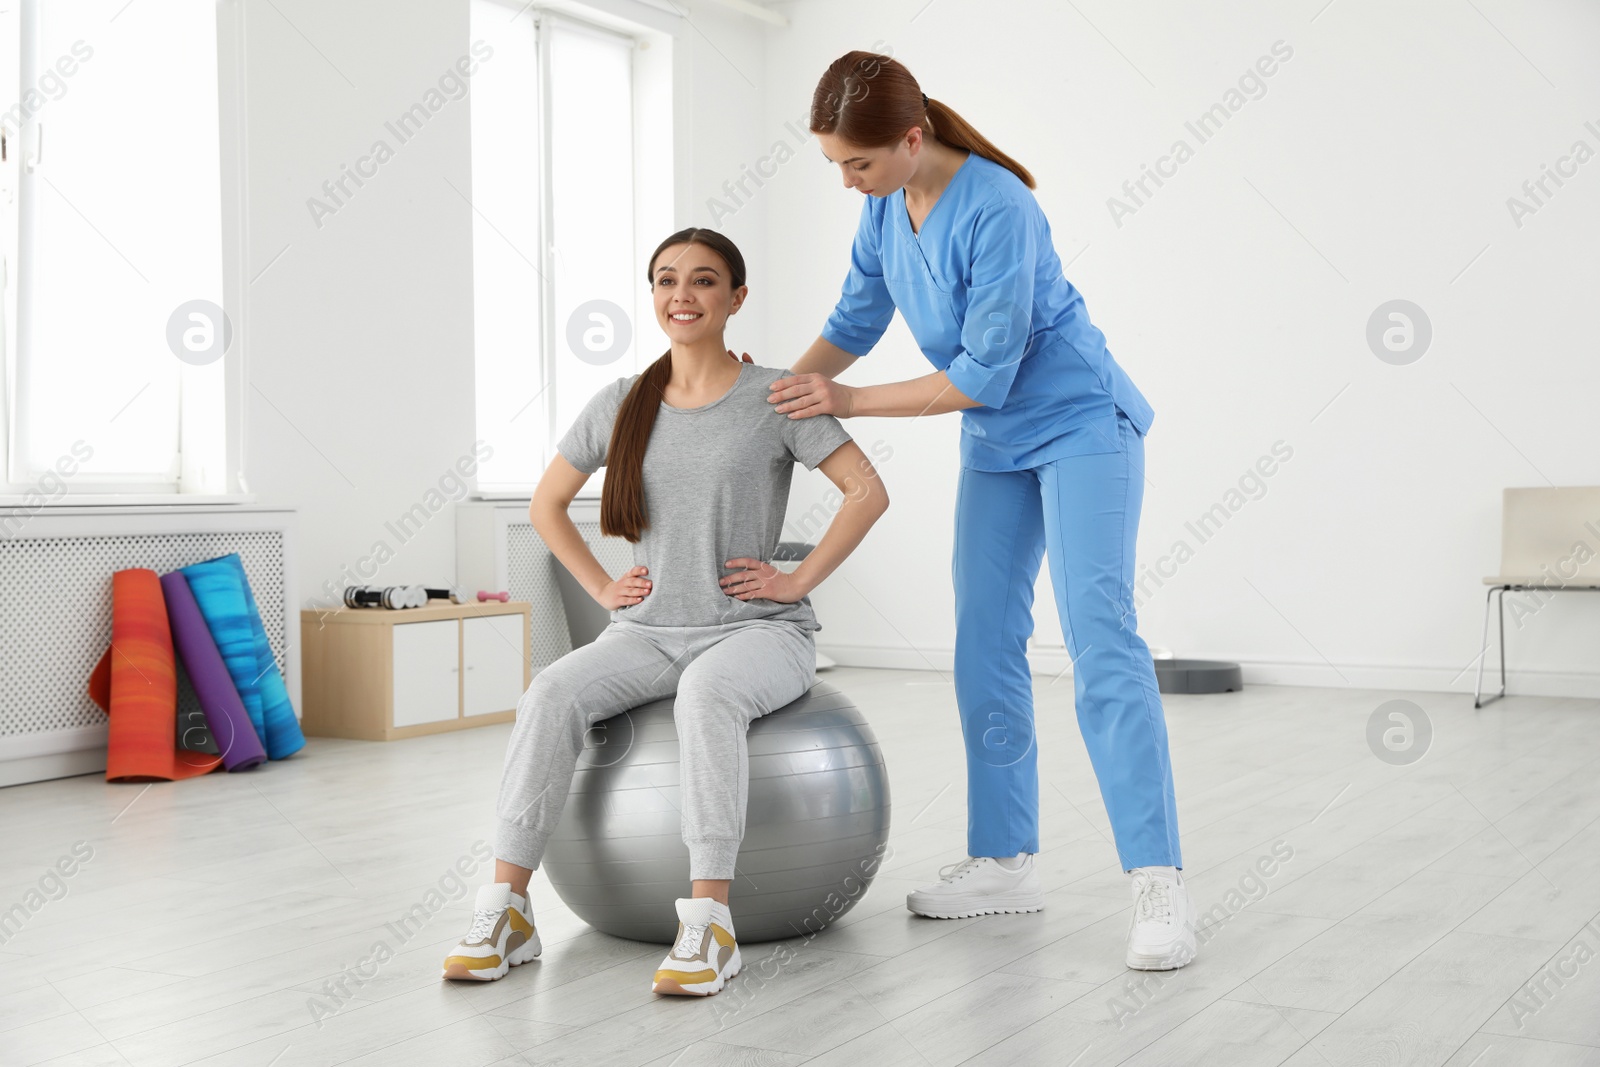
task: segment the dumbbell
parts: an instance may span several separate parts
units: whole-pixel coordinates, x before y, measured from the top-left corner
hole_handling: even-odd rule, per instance
[[[350,608],[381,607],[396,610],[416,606],[415,586],[393,586],[381,588],[366,586],[346,587],[344,595],[345,605]]]
[[[480,590],[477,595],[478,601],[482,602],[492,600],[507,602],[509,601],[509,593],[505,591],[497,592],[489,592]]]
[[[391,586],[380,589],[368,586],[354,586],[345,588],[344,597],[345,606],[350,608],[379,607],[398,609],[425,606],[428,596],[421,586]]]
[[[425,592],[429,600],[448,600],[453,603],[458,604],[465,603],[465,597],[458,587],[453,586],[448,588],[426,588]]]

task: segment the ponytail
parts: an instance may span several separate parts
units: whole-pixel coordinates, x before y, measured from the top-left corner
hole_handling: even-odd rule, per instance
[[[601,532],[607,536],[620,536],[631,542],[638,542],[649,523],[644,499],[642,466],[645,453],[671,373],[671,348],[638,376],[620,407],[614,420],[607,456],[607,471],[602,489]]]
[[[1037,188],[1035,179],[1023,165],[998,148],[955,111],[936,99],[928,97],[927,115],[930,131],[937,140],[952,147],[967,149],[1010,170],[1031,190]]]

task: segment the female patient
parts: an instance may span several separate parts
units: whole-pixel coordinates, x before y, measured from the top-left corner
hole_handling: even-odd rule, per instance
[[[545,667],[519,701],[498,798],[495,882],[478,890],[473,926],[444,962],[445,978],[495,980],[541,952],[525,890],[561,815],[586,730],[599,721],[676,691],[675,722],[680,744],[682,833],[690,855],[690,896],[677,899],[678,938],[652,979],[655,993],[714,995],[742,966],[727,898],[744,830],[748,764],[745,731],[751,721],[800,697],[814,683],[816,621],[807,595],[852,551],[888,505],[888,496],[869,461],[834,416],[792,420],[771,409],[768,384],[786,371],[737,361],[723,343],[724,326],[747,296],[744,259],[730,240],[715,231],[691,228],[672,235],[657,248],[647,270],[656,316],[671,349],[639,374],[620,379],[594,396],[562,439],[531,500],[530,519],[546,545],[601,605],[611,610],[611,622],[597,638]],[[773,567],[795,461],[822,471],[847,497],[821,541],[792,574]],[[602,498],[601,532],[633,541],[635,566],[613,580],[582,540],[566,509],[589,475],[607,466]]]

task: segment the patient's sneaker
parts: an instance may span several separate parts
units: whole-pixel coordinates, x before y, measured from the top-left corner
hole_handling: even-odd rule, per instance
[[[512,966],[528,962],[541,954],[541,942],[533,923],[525,896],[512,893],[510,883],[494,883],[480,887],[476,896],[474,922],[467,935],[452,950],[443,965],[442,978],[489,981],[503,977]]]
[[[710,898],[678,898],[675,908],[680,921],[677,940],[654,976],[652,990],[657,993],[704,996],[715,994],[740,971],[742,964],[728,906]]]
[[[989,857],[971,857],[940,869],[940,882],[914,890],[907,897],[907,908],[914,913],[933,918],[963,918],[994,914],[1033,912],[1042,910],[1043,894],[1033,854],[1025,853],[1002,861]]]

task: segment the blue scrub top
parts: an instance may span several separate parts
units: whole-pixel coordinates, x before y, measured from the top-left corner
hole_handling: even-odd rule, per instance
[[[897,307],[923,353],[961,392],[983,405],[963,410],[960,456],[963,467],[989,471],[1022,470],[1066,456],[1118,451],[1117,410],[1122,410],[1142,436],[1154,418],[1150,405],[1108,351],[1103,333],[1090,322],[1081,293],[1066,279],[1051,239],[1049,224],[1030,189],[1008,168],[970,152],[926,217],[920,233],[912,231],[902,189],[887,197],[866,196],[841,299],[821,330],[825,340],[856,356],[865,355],[879,341]]]

